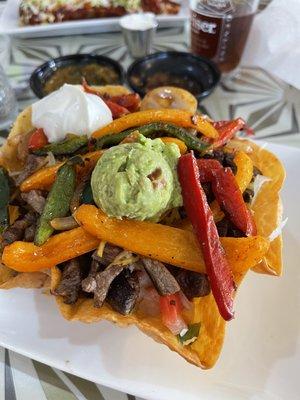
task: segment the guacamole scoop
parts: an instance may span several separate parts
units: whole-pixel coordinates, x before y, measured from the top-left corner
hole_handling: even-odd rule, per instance
[[[158,221],[164,212],[172,208],[182,205],[182,200],[180,188],[177,176],[177,164],[180,154],[178,146],[172,143],[165,144],[159,139],[150,140],[140,135],[137,142],[118,145],[107,150],[99,160],[92,174],[91,184],[94,201],[108,216],[119,218],[125,217],[132,219]]]

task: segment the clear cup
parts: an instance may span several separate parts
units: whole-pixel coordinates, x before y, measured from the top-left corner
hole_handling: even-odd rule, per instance
[[[15,94],[3,69],[0,64],[0,129],[8,129],[13,121],[14,121],[17,115],[17,104]]]
[[[229,73],[235,70],[239,64],[244,50],[254,17],[259,5],[259,0],[191,0],[191,51],[195,54],[206,57],[214,61],[218,66],[222,72]]]
[[[151,53],[154,38],[155,34],[158,24],[155,15],[152,13],[139,13],[135,14],[130,14],[125,16],[120,19],[120,24],[124,39],[130,54],[132,58],[136,58],[143,57]]]

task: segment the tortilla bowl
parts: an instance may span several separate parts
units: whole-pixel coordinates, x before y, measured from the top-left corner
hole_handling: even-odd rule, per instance
[[[132,324],[136,325],[143,332],[158,342],[166,345],[172,350],[176,352],[183,357],[189,362],[201,368],[206,369],[213,367],[219,356],[222,348],[225,332],[226,323],[220,314],[212,293],[202,298],[193,299],[194,306],[192,313],[187,313],[186,317],[191,323],[200,323],[200,332],[199,336],[195,342],[188,346],[183,346],[177,338],[162,323],[160,318],[146,317],[140,313],[134,312],[129,315],[124,316],[115,311],[109,306],[105,304],[100,308],[95,308],[93,304],[93,299],[81,298],[73,305],[64,304],[62,296],[56,296],[56,301],[59,309],[64,318],[71,321],[80,321],[86,323],[92,323],[107,320],[116,324],[121,327],[125,327]],[[238,286],[244,277],[248,270],[260,260],[266,252],[269,246],[268,241],[258,237],[243,255],[243,262],[233,264],[235,268],[233,272],[235,282]],[[53,267],[51,271],[51,292],[54,293],[61,280],[61,273],[58,267]]]
[[[68,320],[92,323],[104,319],[115,323],[120,326],[134,324],[145,333],[157,341],[166,345],[192,363],[203,368],[210,368],[216,363],[222,347],[226,324],[220,315],[212,294],[202,298],[194,299],[194,311],[187,316],[190,323],[201,323],[199,338],[188,346],[183,346],[179,341],[162,323],[159,318],[150,318],[135,312],[128,316],[124,316],[116,312],[107,305],[100,308],[94,308],[92,299],[81,298],[73,305],[64,304],[62,297],[56,296],[56,301],[62,315]],[[245,263],[236,263],[233,273],[236,284],[240,284],[247,271],[254,266],[256,271],[280,276],[282,263],[281,256],[281,236],[277,237],[269,246],[269,242],[262,238],[268,238],[271,232],[276,229],[281,219],[281,205],[279,195],[279,191],[284,179],[284,169],[275,156],[252,142],[237,140],[232,141],[232,145],[247,152],[254,163],[262,172],[272,180],[263,186],[253,206],[254,216],[257,224],[258,232],[262,237],[256,247],[249,248],[248,254],[244,255]],[[33,129],[31,122],[31,108],[29,107],[19,115],[9,135],[7,142],[0,150],[0,164],[10,171],[16,171],[21,170],[25,160],[24,155],[24,150],[27,146],[29,137]],[[48,272],[20,273],[4,266],[0,266],[0,288],[25,287],[39,288],[49,284]],[[122,86],[97,87],[100,92],[112,95],[119,95],[130,92]],[[54,266],[51,270],[51,289],[53,294],[60,281],[61,277],[60,269]]]

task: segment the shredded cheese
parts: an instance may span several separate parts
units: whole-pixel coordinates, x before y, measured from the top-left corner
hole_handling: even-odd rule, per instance
[[[281,235],[282,231],[288,220],[288,218],[285,218],[279,225],[276,229],[272,231],[268,238],[270,242],[271,242],[277,238],[277,237]]]
[[[267,182],[271,181],[272,179],[270,178],[259,174],[259,175],[256,176],[253,183],[253,189],[254,195],[251,202],[251,205],[253,205],[262,186]]]

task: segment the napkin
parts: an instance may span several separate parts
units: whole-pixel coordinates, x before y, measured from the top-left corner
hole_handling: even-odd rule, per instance
[[[259,66],[273,74],[294,87],[300,90],[300,75],[299,71],[300,67],[300,0],[273,0],[270,5],[255,17],[242,60],[242,65],[253,66]]]

